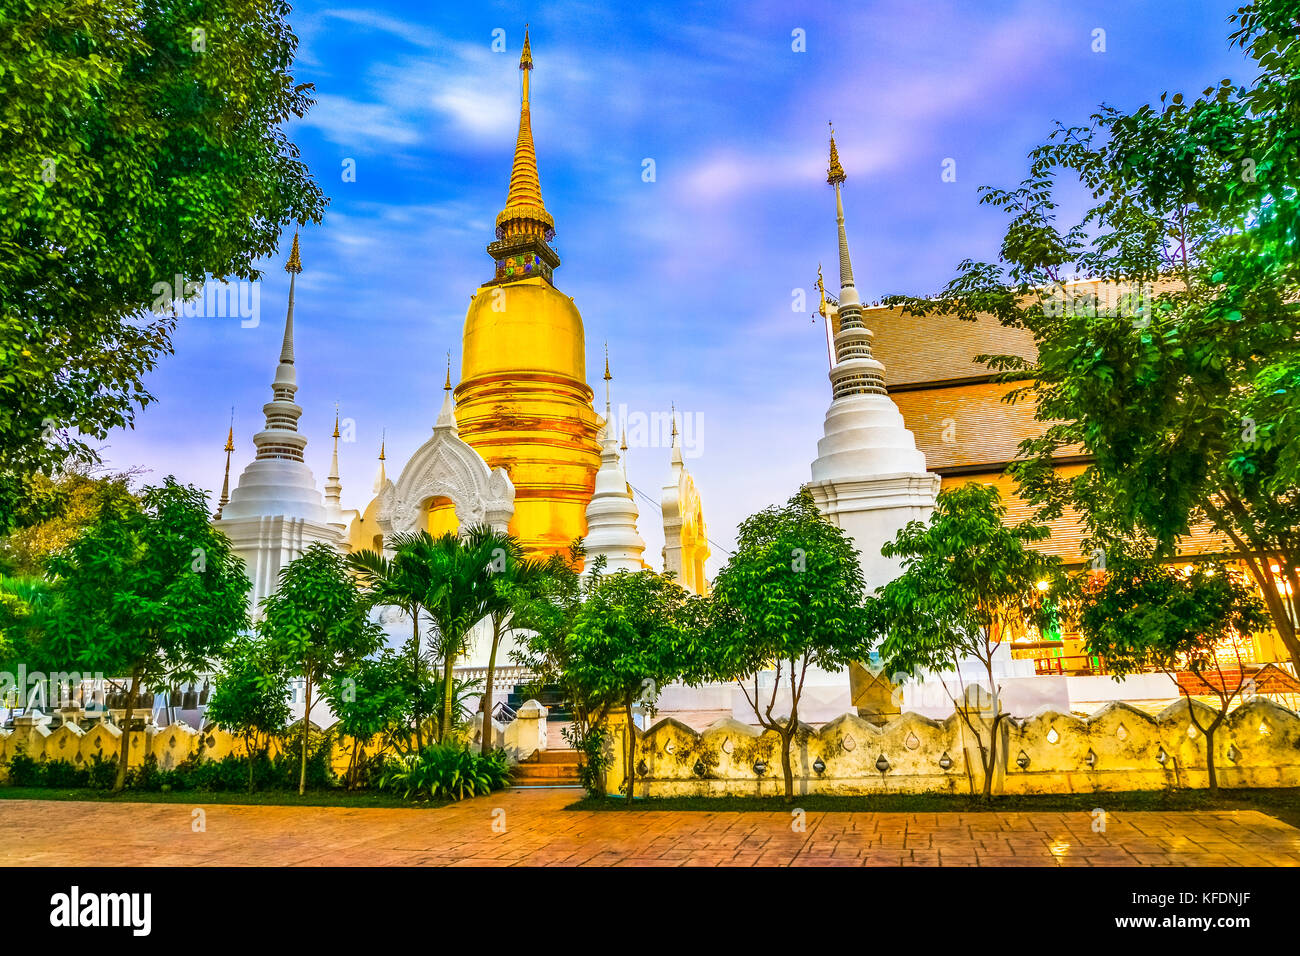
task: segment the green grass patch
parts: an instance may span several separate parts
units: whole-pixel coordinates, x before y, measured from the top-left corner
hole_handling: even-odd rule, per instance
[[[1098,807],[1110,813],[1129,811],[1259,810],[1300,829],[1300,788],[1221,790],[1216,797],[1203,790],[1175,790],[1108,792],[1081,794],[1002,795],[987,803],[966,795],[889,793],[866,795],[809,794],[797,797],[789,804],[781,797],[751,797],[732,795],[709,797],[664,797],[636,798],[630,812],[653,811],[732,812],[788,813],[793,806],[809,812],[881,812],[916,813],[979,812],[1089,812]],[[584,798],[567,807],[572,810],[629,811],[622,797]]]
[[[178,791],[126,791],[120,794],[86,788],[64,789],[39,787],[0,786],[0,799],[72,801],[115,804],[146,803],[160,804],[277,806],[426,809],[435,809],[447,806],[455,801],[445,800],[404,800],[399,795],[364,791],[309,791],[304,795],[283,791],[264,791],[248,792],[190,790]]]

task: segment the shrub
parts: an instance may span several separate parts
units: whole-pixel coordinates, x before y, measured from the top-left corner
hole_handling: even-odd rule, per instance
[[[564,739],[579,754],[579,777],[581,783],[591,797],[600,798],[605,797],[605,774],[612,760],[611,754],[607,749],[610,733],[607,728],[600,726],[589,727],[584,733],[576,723],[562,729],[561,733]]]
[[[472,751],[461,743],[443,743],[427,747],[420,753],[392,759],[379,781],[380,789],[400,793],[404,798],[457,800],[486,794],[505,786],[509,783],[510,769],[505,750],[492,750],[486,756]]]
[[[10,785],[24,787],[36,787],[44,785],[44,776],[42,764],[23,753],[19,752],[12,757],[8,765],[8,774]]]

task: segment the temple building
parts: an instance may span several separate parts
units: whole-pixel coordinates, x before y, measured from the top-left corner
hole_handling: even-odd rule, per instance
[[[263,431],[254,436],[258,454],[228,498],[224,487],[215,521],[230,536],[253,578],[255,603],[274,590],[279,570],[315,540],[345,551],[387,548],[393,534],[423,530],[438,535],[484,524],[517,536],[532,557],[567,551],[576,538],[585,540],[588,564],[603,556],[607,572],[646,569],[637,505],[625,470],[626,437],[621,446],[611,411],[609,360],[605,364],[606,408],[602,418],[592,406],[594,394],[586,379],[586,344],[582,317],[572,298],[556,288],[554,275],[561,262],[551,246],[555,222],[543,203],[531,123],[530,82],[533,61],[527,32],[519,65],[522,79],[520,117],[506,201],[487,249],[493,261],[493,275],[474,292],[464,321],[460,381],[454,386],[449,358],[442,405],[428,437],[391,479],[383,441],[371,500],[360,511],[344,509],[338,462],[339,419],[336,408],[333,455],[322,498],[302,457],[307,438],[296,430],[303,409],[293,402],[297,384],[293,352],[294,277],[302,270],[296,233],[287,269],[291,276],[285,337]],[[674,426],[670,487],[664,490],[665,565],[689,591],[707,592],[704,563],[710,553],[700,494],[685,466]],[[227,488],[234,429],[227,437]]]
[[[256,454],[225,501],[229,480],[230,455],[233,450],[233,427],[227,441],[226,477],[215,523],[231,540],[235,552],[242,557],[253,586],[250,599],[255,615],[262,600],[276,590],[280,569],[315,541],[341,548],[346,540],[339,520],[327,508],[303,455],[308,440],[297,428],[303,409],[294,401],[298,387],[294,348],[294,302],[296,277],[302,270],[297,233],[285,269],[290,275],[287,313],[280,355],[271,387],[273,400],[264,405],[265,427],[253,436]]]
[[[885,386],[885,367],[872,351],[873,332],[864,321],[861,299],[856,287],[847,239],[841,188],[847,178],[832,134],[827,182],[835,189],[840,287],[838,299],[831,304],[822,290],[820,309],[833,335],[833,361],[829,373],[832,396],[810,481],[806,486],[822,512],[855,540],[869,593],[898,575],[901,561],[882,556],[879,549],[912,520],[926,521],[933,509],[941,479],[927,470],[926,459]]]

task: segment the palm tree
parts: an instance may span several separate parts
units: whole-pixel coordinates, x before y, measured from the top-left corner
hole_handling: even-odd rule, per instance
[[[463,537],[449,533],[434,538],[423,531],[431,567],[432,586],[423,599],[424,609],[436,625],[438,636],[437,648],[443,663],[442,711],[439,726],[439,739],[446,740],[451,734],[454,693],[454,663],[464,652],[469,630],[490,612],[497,592],[492,582],[492,569],[505,561],[506,548],[502,536],[486,527],[468,528]]]
[[[411,617],[413,628],[410,643],[414,690],[412,700],[417,752],[423,751],[423,729],[421,665],[423,659],[419,619],[425,596],[432,590],[434,563],[431,559],[431,536],[426,532],[394,534],[389,541],[394,554],[391,559],[374,550],[363,550],[350,554],[349,562],[376,605],[398,607]]]
[[[480,751],[486,755],[492,746],[491,723],[491,707],[497,653],[503,636],[511,630],[511,623],[518,600],[535,597],[548,567],[544,561],[524,558],[522,546],[515,537],[484,527],[471,530],[466,536],[467,546],[480,553],[489,551],[494,557],[489,565],[492,589],[488,597],[486,611],[492,625],[492,634],[483,697],[483,729]]]

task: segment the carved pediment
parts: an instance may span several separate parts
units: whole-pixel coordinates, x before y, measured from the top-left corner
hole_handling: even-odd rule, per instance
[[[491,469],[480,455],[459,437],[455,428],[443,425],[435,428],[434,435],[416,451],[403,469],[397,481],[384,488],[380,495],[380,504],[376,519],[385,534],[418,530],[424,508],[431,499],[444,497],[451,500],[461,528],[485,523],[504,531],[513,515],[515,488],[504,468]]]

